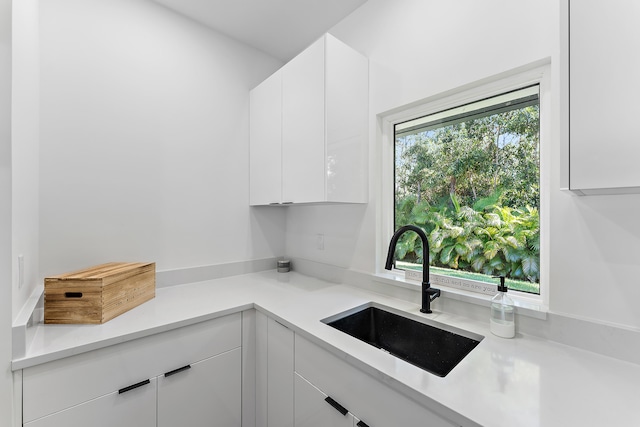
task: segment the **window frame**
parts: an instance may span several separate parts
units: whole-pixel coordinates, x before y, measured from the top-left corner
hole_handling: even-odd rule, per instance
[[[511,290],[510,296],[524,305],[535,305],[546,311],[549,298],[549,221],[551,144],[552,131],[550,118],[552,114],[550,61],[546,59],[532,64],[448,91],[413,102],[378,115],[378,144],[380,157],[377,187],[378,191],[377,197],[378,203],[376,219],[376,275],[390,279],[393,284],[404,287],[412,287],[412,282],[404,280],[404,270],[386,271],[384,268],[389,242],[394,232],[395,198],[395,139],[394,128],[396,124],[522,88],[533,85],[539,85],[540,124],[540,295]],[[462,293],[472,298],[477,296],[481,300],[486,300],[487,295],[475,294],[447,286],[438,279],[447,277],[431,273],[432,285],[455,294]],[[470,284],[481,283],[459,279],[463,282]]]

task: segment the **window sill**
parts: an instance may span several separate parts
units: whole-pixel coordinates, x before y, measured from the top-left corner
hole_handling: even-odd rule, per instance
[[[443,285],[437,285],[437,288],[441,290],[441,297],[452,299],[481,306],[490,307],[492,296],[450,287]],[[517,314],[542,320],[546,320],[547,316],[548,308],[539,302],[520,296],[515,293],[508,293],[515,305]],[[373,275],[373,280],[379,283],[417,291],[421,291],[421,285],[415,281],[407,280],[397,274],[384,272],[386,273],[378,273]]]

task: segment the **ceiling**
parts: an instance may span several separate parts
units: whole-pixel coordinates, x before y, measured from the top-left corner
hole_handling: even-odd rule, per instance
[[[283,61],[287,62],[345,17],[368,0],[153,0],[167,7],[246,44],[250,45]]]

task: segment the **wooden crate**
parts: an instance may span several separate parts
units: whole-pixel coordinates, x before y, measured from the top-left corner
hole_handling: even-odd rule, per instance
[[[86,269],[46,278],[44,282],[44,321],[48,324],[101,324],[155,297],[155,263],[117,263],[113,262],[92,267]]]

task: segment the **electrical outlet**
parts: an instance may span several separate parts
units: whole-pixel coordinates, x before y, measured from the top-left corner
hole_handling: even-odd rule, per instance
[[[324,234],[317,234],[316,239],[316,246],[317,250],[324,250]]]

